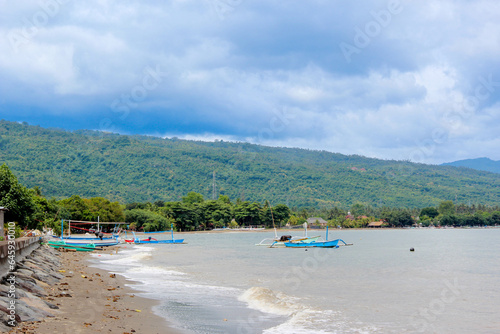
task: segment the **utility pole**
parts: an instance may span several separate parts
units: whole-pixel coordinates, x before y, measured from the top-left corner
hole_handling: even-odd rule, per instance
[[[216,174],[214,170],[213,173],[213,180],[212,199],[215,200],[216,200]]]

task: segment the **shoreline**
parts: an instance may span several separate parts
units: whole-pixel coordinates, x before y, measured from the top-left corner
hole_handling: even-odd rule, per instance
[[[445,230],[459,230],[492,229],[500,229],[500,226],[493,225],[495,226],[490,226],[480,227],[476,226],[466,227],[453,227],[449,226],[435,227],[380,227],[375,228],[371,227],[353,228],[343,228],[329,227],[329,231],[376,231],[399,230],[424,230],[428,229]],[[180,232],[174,231],[174,235],[204,234],[217,233],[253,233],[251,232],[258,233],[272,232],[275,230],[272,228],[267,228],[263,229],[239,229],[211,230],[189,231],[182,231]],[[277,228],[277,231],[288,232],[299,231],[303,231],[303,227],[297,228],[299,227],[292,228],[289,227],[285,228]],[[316,231],[325,231],[327,228],[313,228],[309,227],[307,232]]]
[[[9,332],[15,334],[26,333],[39,334],[68,333],[124,333],[139,333],[152,334],[156,333],[181,334],[182,332],[173,328],[168,321],[154,313],[152,308],[160,302],[138,296],[136,291],[131,287],[135,282],[128,280],[122,276],[100,268],[91,267],[90,256],[87,252],[74,252],[60,251],[61,266],[57,269],[64,277],[53,285],[44,287],[47,295],[43,299],[60,307],[54,312],[54,317],[48,317],[36,322],[21,322]],[[95,254],[110,254],[117,253],[121,247],[113,246]]]

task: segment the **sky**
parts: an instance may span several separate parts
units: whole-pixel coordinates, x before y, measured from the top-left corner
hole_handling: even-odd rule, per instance
[[[0,119],[71,130],[86,129],[210,141],[217,140],[253,143],[270,146],[295,147],[432,164],[482,157],[500,161],[500,2],[496,0],[385,1],[289,0],[166,0],[162,1],[64,0],[17,1],[0,0]]]

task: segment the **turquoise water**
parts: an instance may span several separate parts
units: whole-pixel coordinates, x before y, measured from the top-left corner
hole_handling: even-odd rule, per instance
[[[102,256],[94,260],[97,266],[113,271],[137,282],[134,286],[146,297],[161,301],[153,310],[187,333],[500,333],[500,229],[407,229],[403,230],[330,230],[330,238],[340,238],[355,245],[336,249],[295,249],[258,247],[253,245],[265,238],[274,236],[274,232],[236,232],[184,234],[186,245],[126,246],[116,255]]]

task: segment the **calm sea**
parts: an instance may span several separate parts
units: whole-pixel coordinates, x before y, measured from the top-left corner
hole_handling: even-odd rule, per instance
[[[120,274],[138,283],[134,287],[145,297],[161,301],[154,311],[167,319],[176,327],[188,333],[500,333],[500,229],[406,229],[402,230],[330,230],[330,238],[340,238],[355,245],[336,249],[291,249],[258,247],[254,245],[266,237],[272,237],[275,232],[233,232],[184,234],[187,245],[127,245],[116,254],[94,257],[94,265]],[[309,231],[309,237],[325,231]]]

